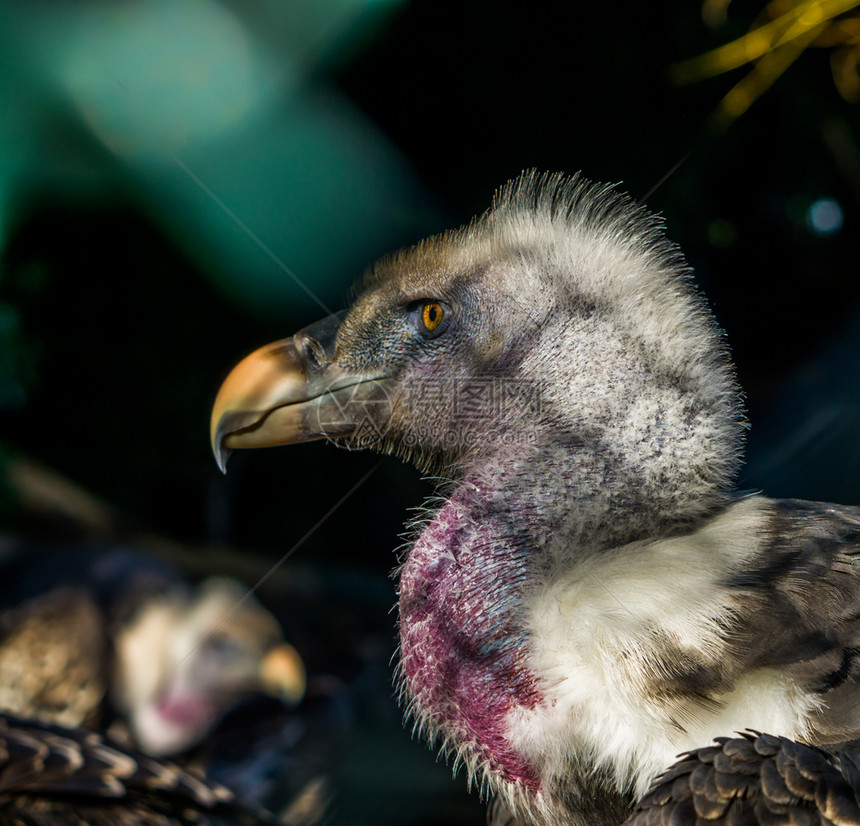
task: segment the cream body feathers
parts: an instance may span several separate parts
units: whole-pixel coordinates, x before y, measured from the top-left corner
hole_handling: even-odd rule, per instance
[[[541,765],[549,787],[570,770],[571,762],[586,760],[610,772],[620,792],[632,789],[637,798],[682,752],[710,742],[714,737],[752,727],[801,740],[809,736],[809,714],[821,701],[793,679],[772,668],[759,668],[746,674],[723,693],[707,698],[655,693],[661,676],[670,681],[672,664],[664,662],[668,652],[719,668],[726,653],[726,632],[737,624],[734,606],[727,600],[723,582],[760,551],[755,541],[767,517],[759,497],[739,501],[693,534],[662,540],[638,542],[573,568],[561,567],[529,599],[530,665],[542,678],[545,701],[533,711],[513,711],[508,720],[508,737],[517,748]]]

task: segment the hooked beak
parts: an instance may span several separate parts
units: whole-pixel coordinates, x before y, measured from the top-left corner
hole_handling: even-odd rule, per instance
[[[390,410],[384,386],[386,377],[352,373],[333,363],[337,334],[345,312],[341,312],[303,329],[292,337],[264,346],[243,359],[231,372],[220,388],[213,407],[210,430],[211,444],[219,468],[224,472],[232,449],[286,445],[324,438],[339,439],[349,437],[369,423],[375,428],[378,422],[386,421]]]

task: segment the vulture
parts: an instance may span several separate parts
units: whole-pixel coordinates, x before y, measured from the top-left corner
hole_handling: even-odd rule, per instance
[[[248,600],[248,590],[233,580],[217,578],[204,581],[193,596],[172,593],[150,601],[115,637],[114,702],[119,712],[128,720],[134,742],[147,754],[174,755],[199,743],[238,700],[256,691],[266,691],[295,705],[302,697],[305,685],[304,666],[296,651],[283,640],[281,628],[273,616],[254,600]]]
[[[305,685],[304,667],[296,650],[284,641],[280,623],[235,580],[213,577],[192,588],[181,581],[173,570],[121,549],[106,551],[64,546],[65,558],[56,558],[53,552],[21,552],[13,545],[5,549],[4,569],[16,592],[28,595],[0,611],[0,711],[71,728],[80,726],[109,731],[118,739],[152,756],[176,755],[198,745],[237,701],[255,692],[267,692],[293,705],[301,699]],[[43,587],[47,570],[54,568],[63,575],[65,584]]]
[[[736,492],[745,423],[739,390],[725,342],[678,249],[666,238],[661,221],[616,189],[562,176],[527,173],[502,188],[489,211],[462,228],[429,238],[374,265],[348,308],[248,356],[228,375],[214,402],[211,443],[222,470],[231,450],[326,439],[350,448],[369,448],[409,459],[440,481],[438,494],[415,524],[397,573],[399,643],[398,688],[410,720],[517,823],[539,826],[614,826],[631,816],[634,805],[678,756],[748,729],[769,733],[765,748],[789,754],[789,741],[813,747],[860,738],[860,575],[860,509]],[[799,819],[808,799],[787,782]],[[716,788],[729,796],[740,793],[717,773]],[[682,806],[672,823],[706,823],[706,819],[684,819]],[[754,818],[751,823],[816,822]]]

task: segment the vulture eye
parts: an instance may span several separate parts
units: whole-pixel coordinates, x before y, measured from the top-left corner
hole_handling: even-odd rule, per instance
[[[441,305],[437,302],[431,302],[425,304],[422,309],[422,320],[425,327],[429,332],[435,331],[442,322],[444,315],[444,311]]]
[[[244,653],[245,647],[238,641],[226,636],[213,634],[205,641],[205,645],[208,651],[217,658],[223,660],[236,660]]]
[[[413,307],[411,313],[419,333],[426,338],[432,338],[442,333],[448,326],[450,320],[448,311],[440,301],[424,300],[416,303]]]

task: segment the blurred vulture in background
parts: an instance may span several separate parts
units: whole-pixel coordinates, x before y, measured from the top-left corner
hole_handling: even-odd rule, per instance
[[[126,549],[77,544],[51,548],[5,537],[0,546],[0,823],[253,823],[273,818],[262,809],[274,809],[279,824],[317,823],[327,803],[325,737],[322,745],[315,742],[322,725],[329,725],[331,709],[319,692],[299,710],[306,684],[302,659],[285,640],[278,621],[235,580],[213,577],[192,588],[172,567]],[[181,761],[184,768],[161,759],[167,755]]]
[[[40,552],[10,543],[5,554],[6,589],[26,595],[0,615],[0,710],[65,726],[111,727],[121,738],[126,728],[132,744],[151,755],[174,755],[197,745],[238,699],[263,690],[294,705],[302,698],[305,686],[304,668],[297,652],[283,640],[282,630],[274,617],[233,580],[215,577],[191,588],[170,567],[122,550],[97,551],[68,548]],[[3,593],[7,602],[15,602],[13,593]],[[42,591],[28,598],[27,593],[41,587]],[[64,584],[51,582],[59,573]]]
[[[129,720],[133,739],[144,752],[157,755],[174,754],[195,745],[237,700],[253,691],[265,691],[294,705],[304,694],[305,680],[302,662],[294,649],[283,641],[280,627],[271,615],[254,600],[248,598],[246,589],[232,580],[210,578],[191,593],[173,591],[146,601],[115,637],[112,694],[117,710]]]

